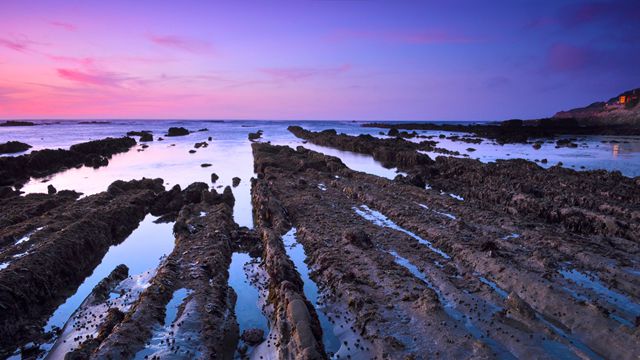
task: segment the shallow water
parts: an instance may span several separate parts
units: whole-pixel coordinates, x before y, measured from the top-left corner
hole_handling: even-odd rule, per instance
[[[167,223],[157,224],[153,222],[157,218],[151,215],[147,215],[137,228],[121,243],[110,248],[100,264],[96,267],[91,275],[87,277],[74,294],[65,301],[54,313],[48,321],[45,330],[50,330],[54,326],[62,328],[65,323],[98,283],[110,273],[118,264],[124,264],[129,268],[129,275],[139,274],[148,270],[156,268],[161,258],[171,252],[174,246],[173,223]]]
[[[589,290],[598,295],[615,308],[621,311],[628,317],[635,320],[636,316],[640,316],[640,305],[627,296],[610,289],[600,281],[596,276],[584,273],[574,269],[562,269],[557,271],[565,278],[571,281],[585,290]],[[591,299],[588,295],[569,289],[565,289],[578,299]],[[616,314],[609,314],[612,318],[627,325],[633,326],[632,322]]]
[[[480,329],[462,313],[457,310],[452,302],[446,299],[445,295],[430,281],[426,274],[419,269],[407,259],[401,256],[394,251],[387,252],[394,257],[396,263],[408,270],[416,277],[435,292],[445,312],[453,319],[462,323],[467,331],[477,339],[485,343],[489,346],[499,359],[516,359],[509,351],[492,339],[484,334],[482,330]]]
[[[235,307],[235,312],[241,335],[244,330],[255,328],[262,329],[266,334],[269,331],[268,322],[261,309],[259,290],[251,283],[247,270],[249,270],[248,266],[259,261],[244,253],[233,253],[229,272],[229,285],[233,288],[237,295],[237,299]]]
[[[306,254],[302,245],[296,241],[296,229],[293,228],[282,237],[287,254],[294,263],[296,268],[302,279],[304,284],[303,290],[306,297],[313,305],[316,309],[323,333],[323,342],[325,350],[328,354],[334,354],[340,349],[341,343],[335,333],[333,324],[330,321],[326,313],[326,309],[322,305],[319,300],[319,289],[316,283],[310,276],[310,270],[306,262]]]
[[[359,215],[377,225],[377,226],[390,228],[406,234],[417,240],[420,244],[424,245],[437,254],[446,259],[452,258],[447,253],[436,247],[429,241],[421,237],[414,233],[399,226],[380,212],[371,209],[365,205],[361,205],[360,207],[354,207],[353,210]]]

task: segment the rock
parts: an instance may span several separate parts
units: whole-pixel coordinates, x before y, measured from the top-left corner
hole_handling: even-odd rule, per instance
[[[0,123],[0,127],[22,126],[35,126],[36,124],[32,122],[26,121],[12,121],[10,120],[3,123]]]
[[[191,154],[197,153],[196,152],[196,150],[192,150],[194,149],[187,151]]]
[[[261,130],[256,131],[258,132],[253,133],[249,133],[248,135],[248,139],[251,141],[257,140],[258,139],[262,137],[263,131]]]
[[[577,148],[578,145],[573,142],[574,139],[560,139],[556,141],[556,148],[566,147],[573,148]]]
[[[48,194],[53,194],[57,193],[57,190],[53,185],[49,184],[47,188]]]
[[[210,135],[208,138],[208,141],[212,141],[212,137]]]
[[[251,346],[256,345],[262,342],[264,338],[264,331],[261,329],[253,328],[245,330],[242,334],[241,338],[244,342]]]
[[[84,165],[94,167],[107,165],[111,156],[114,154],[127,151],[136,144],[135,139],[128,137],[121,138],[108,138],[72,145],[68,150],[58,149],[54,150],[50,149],[38,150],[21,156],[0,158],[0,185],[11,185],[15,186],[24,183],[31,177],[40,178],[54,173],[63,170]]]
[[[164,141],[164,138],[163,137],[159,137],[158,140],[159,141]]]
[[[232,180],[232,185],[233,187],[237,187],[240,184],[241,180],[239,177],[233,177]]]
[[[363,248],[369,248],[373,246],[373,244],[368,234],[360,229],[355,228],[351,229],[348,229],[344,231],[342,235],[343,239],[356,246]]]
[[[508,309],[513,312],[523,316],[528,319],[532,320],[536,318],[535,311],[524,301],[514,292],[510,292],[505,303]]]
[[[219,177],[216,173],[212,173],[211,176],[211,182],[214,183],[219,179]]]
[[[212,164],[208,163],[205,163],[201,164],[201,167],[205,168],[208,167],[212,166]]]
[[[399,134],[399,130],[396,128],[393,128],[389,129],[389,130],[387,134],[389,136],[398,136]]]
[[[472,147],[465,149],[469,152],[473,152],[477,150],[474,148],[470,148]]]
[[[166,135],[164,136],[172,136],[170,137],[179,136],[184,136],[189,134],[190,132],[186,128],[182,127],[170,127]]]
[[[146,142],[153,141],[153,137],[151,133],[148,131],[129,131],[128,133],[127,131],[127,136],[139,136],[141,142]]]
[[[539,150],[541,148],[541,144],[539,143],[534,143],[532,147],[534,148],[532,149]]]
[[[0,154],[14,153],[21,152],[25,151],[32,147],[28,144],[16,141],[8,141],[10,142],[2,143],[0,145]]]

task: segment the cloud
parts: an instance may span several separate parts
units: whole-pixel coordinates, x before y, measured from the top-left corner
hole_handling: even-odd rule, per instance
[[[72,31],[72,32],[77,30],[77,28],[74,24],[58,21],[50,21],[49,24],[50,25],[54,27],[60,28],[68,31]]]
[[[181,50],[193,53],[209,53],[213,51],[213,46],[209,43],[204,41],[173,35],[165,35],[161,36],[157,35],[152,35],[148,37],[150,41],[157,45],[173,49]]]
[[[338,75],[349,71],[352,67],[348,63],[337,67],[325,68],[298,68],[294,67],[284,68],[265,68],[259,69],[259,71],[266,74],[279,81],[295,81],[315,77],[328,77]]]
[[[89,71],[81,71],[70,69],[60,68],[56,69],[58,76],[66,80],[82,84],[89,85],[111,87],[118,87],[122,85],[122,83],[128,80],[133,80],[133,78],[125,76],[121,74],[111,72]]]
[[[95,58],[91,57],[81,57],[65,56],[51,55],[47,55],[49,58],[56,61],[72,63],[87,67],[89,67],[95,64],[96,60]]]
[[[27,38],[23,36],[24,37],[11,39],[4,38],[0,38],[0,47],[4,47],[15,51],[22,52],[26,52],[31,50],[31,45],[35,44],[35,42],[31,41]]]
[[[426,30],[400,31],[374,31],[362,30],[358,31],[350,30],[343,30],[337,31],[329,36],[329,40],[336,42],[355,40],[379,41],[393,43],[418,44],[441,44],[464,43],[476,42],[478,39],[443,29],[428,29]]]

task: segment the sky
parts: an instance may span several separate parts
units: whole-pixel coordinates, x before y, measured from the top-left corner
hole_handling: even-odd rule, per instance
[[[249,119],[326,120],[496,120],[547,117],[556,112],[610,98],[626,90],[640,87],[640,4],[636,1],[519,1],[301,0],[169,1],[159,0],[111,1],[1,0],[0,5],[0,119]]]

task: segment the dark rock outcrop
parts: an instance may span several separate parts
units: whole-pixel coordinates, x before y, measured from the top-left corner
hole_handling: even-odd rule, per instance
[[[32,122],[26,121],[16,121],[10,120],[3,123],[0,123],[0,127],[22,126],[35,126],[36,124]]]
[[[96,168],[107,165],[112,155],[127,151],[136,144],[135,140],[129,137],[109,138],[72,145],[69,150],[58,149],[54,150],[49,149],[34,151],[28,154],[15,157],[0,157],[0,185],[17,185],[25,183],[31,177],[40,178],[56,172],[75,167],[88,166]]]
[[[17,141],[11,141],[4,143],[0,143],[0,154],[4,154],[21,152],[26,151],[32,147],[31,145]]]
[[[186,128],[182,127],[170,127],[168,130],[167,134],[165,136],[169,137],[182,136],[188,135],[191,133]]]

